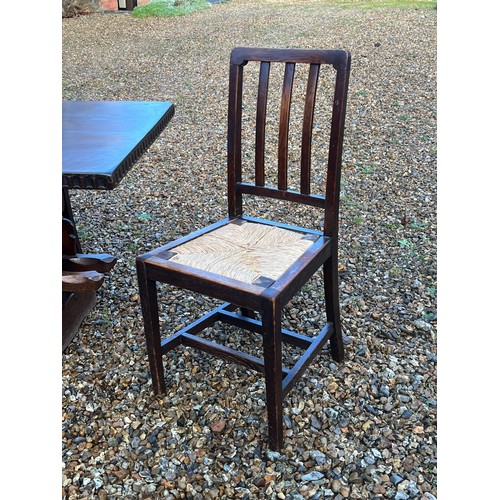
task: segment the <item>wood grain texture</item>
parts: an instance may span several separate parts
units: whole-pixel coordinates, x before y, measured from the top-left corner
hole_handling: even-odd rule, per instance
[[[258,186],[264,186],[265,180],[265,170],[264,166],[265,148],[266,113],[267,109],[268,89],[269,82],[270,62],[262,61],[260,67],[257,103],[256,129],[255,160],[255,184]]]
[[[101,287],[104,280],[104,275],[95,271],[82,271],[78,272],[62,271],[62,292],[89,292],[96,291]]]
[[[300,193],[310,195],[311,154],[314,108],[316,96],[320,64],[311,64],[309,72],[305,101],[303,122],[302,135],[301,164],[301,172]]]
[[[280,116],[279,130],[278,147],[278,189],[283,190],[287,189],[288,152],[289,129],[290,113],[292,95],[292,91],[295,69],[295,64],[287,62],[285,66],[285,70],[282,94]]]

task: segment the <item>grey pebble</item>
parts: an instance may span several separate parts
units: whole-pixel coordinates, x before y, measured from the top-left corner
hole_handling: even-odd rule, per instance
[[[408,494],[404,492],[400,491],[398,491],[394,497],[394,500],[406,500],[410,498]]]
[[[425,492],[423,496],[423,497],[428,499],[431,500],[437,500],[436,497],[429,492]]]
[[[390,476],[390,481],[395,485],[397,485],[403,481],[403,477],[398,474],[395,473]]]
[[[427,332],[431,331],[432,327],[432,325],[428,323],[423,320],[420,319],[415,321],[414,322],[415,327],[426,332]]]
[[[322,479],[324,476],[324,474],[318,471],[313,471],[309,473],[302,476],[300,477],[301,481],[316,481]]]
[[[172,465],[166,470],[164,474],[164,478],[168,481],[172,481],[176,479],[178,474],[177,469],[178,468],[174,465]]]
[[[379,390],[379,395],[386,397],[389,397],[390,395],[390,390],[388,386],[381,386]]]
[[[332,408],[324,408],[324,413],[331,419],[335,421],[337,420],[339,413],[338,411]]]
[[[323,465],[326,461],[326,456],[323,452],[316,450],[312,450],[310,453],[311,458],[316,461],[317,464],[319,465]]]
[[[299,493],[295,491],[291,491],[287,496],[287,500],[302,500],[306,497],[303,496]]]
[[[322,428],[322,424],[321,423],[317,418],[316,416],[312,415],[310,420],[311,422],[311,426],[315,428],[316,429],[320,430]]]
[[[266,453],[268,459],[274,461],[279,460],[283,458],[281,454],[278,452],[270,450],[267,450]]]
[[[343,417],[339,420],[339,426],[342,427],[347,427],[349,423],[347,419]]]

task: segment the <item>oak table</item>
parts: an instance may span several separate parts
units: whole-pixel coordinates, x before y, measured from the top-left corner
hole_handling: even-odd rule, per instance
[[[171,102],[129,101],[62,101],[62,211],[63,221],[62,244],[63,269],[62,332],[62,347],[63,351],[75,336],[81,323],[95,305],[96,299],[95,291],[103,281],[101,273],[109,271],[117,259],[107,254],[83,254],[71,206],[69,194],[69,189],[83,189],[110,190],[115,188],[141,156],[157,138],[172,118],[176,109]]]

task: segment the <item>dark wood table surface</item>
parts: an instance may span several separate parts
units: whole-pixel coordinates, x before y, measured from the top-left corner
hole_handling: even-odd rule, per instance
[[[63,220],[71,221],[74,231],[69,236],[63,228],[63,259],[71,256],[65,255],[69,246],[73,245],[76,258],[81,256],[81,248],[71,207],[69,189],[97,189],[110,190],[115,188],[135,163],[157,138],[172,118],[175,110],[174,104],[166,102],[131,101],[62,101],[62,164]],[[63,351],[75,336],[82,321],[95,305],[95,292],[63,292]]]

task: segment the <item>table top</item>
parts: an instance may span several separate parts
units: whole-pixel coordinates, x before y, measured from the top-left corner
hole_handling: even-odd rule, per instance
[[[93,189],[114,189],[134,164],[160,134],[174,115],[174,105],[169,102],[129,101],[62,101],[62,188]]]

